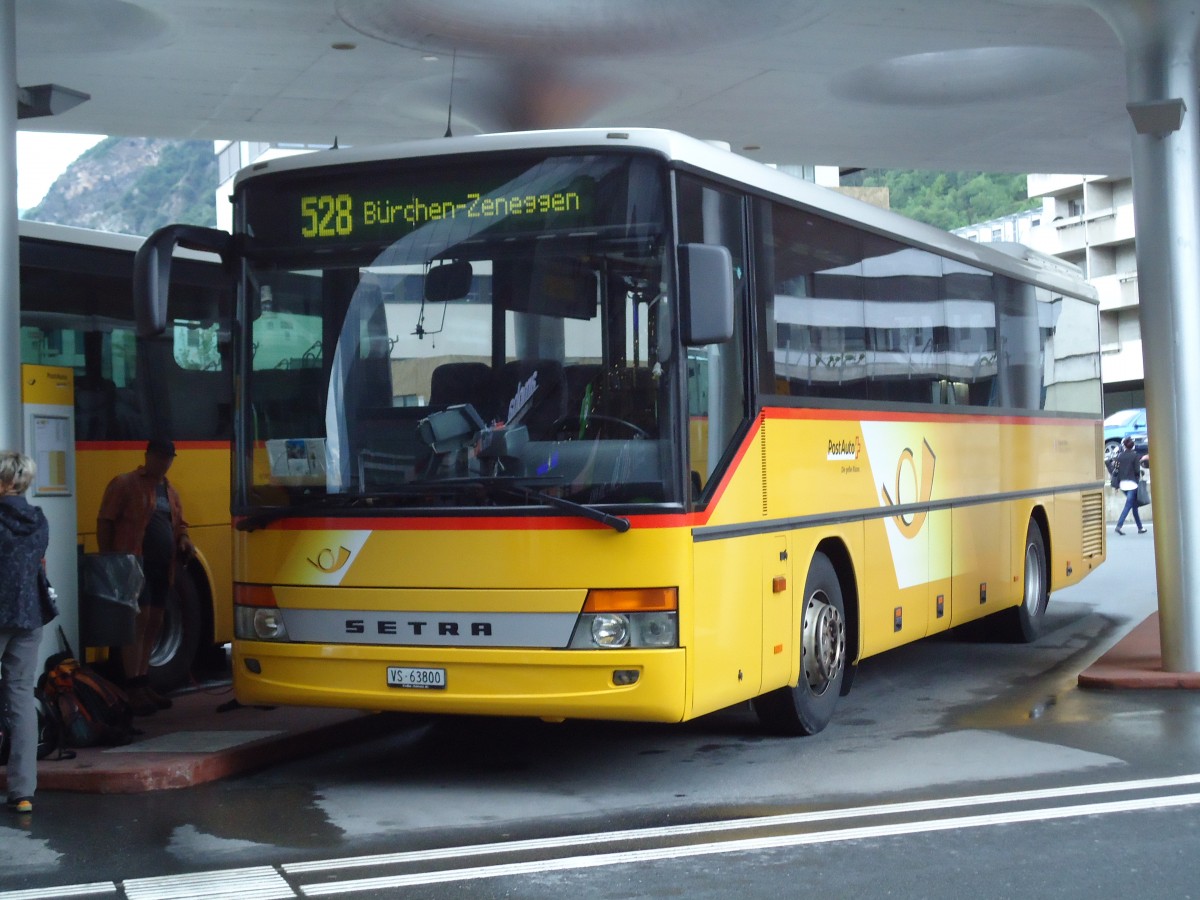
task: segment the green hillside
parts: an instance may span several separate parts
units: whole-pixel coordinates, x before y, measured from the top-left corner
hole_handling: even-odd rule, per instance
[[[1026,196],[1028,176],[974,172],[943,172],[912,170],[875,170],[863,171],[842,179],[845,185],[889,188],[891,208],[909,217],[946,230],[952,230],[1040,206],[1040,199],[1030,199]]]

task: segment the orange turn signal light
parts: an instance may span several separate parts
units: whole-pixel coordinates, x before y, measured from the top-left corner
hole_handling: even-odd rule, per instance
[[[234,585],[234,601],[236,605],[262,607],[277,607],[277,602],[272,587],[267,585],[243,584],[239,583]]]
[[[678,591],[676,587],[664,588],[614,589],[589,589],[583,610],[586,613],[609,612],[634,612],[675,611],[678,607]]]

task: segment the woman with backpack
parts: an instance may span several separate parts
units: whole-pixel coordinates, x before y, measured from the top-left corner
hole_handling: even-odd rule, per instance
[[[23,453],[0,451],[0,570],[4,575],[0,582],[0,665],[2,673],[3,695],[0,700],[8,711],[11,734],[9,757],[6,768],[7,805],[10,810],[23,814],[32,813],[37,774],[38,719],[34,692],[41,632],[50,610],[43,605],[42,592],[49,585],[44,580],[43,560],[48,546],[49,528],[44,513],[25,499],[24,495],[36,472],[35,462]]]

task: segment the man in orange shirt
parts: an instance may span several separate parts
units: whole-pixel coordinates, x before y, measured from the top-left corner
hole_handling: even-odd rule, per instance
[[[162,627],[166,602],[174,577],[177,558],[188,559],[194,554],[178,493],[165,477],[175,458],[175,447],[170,440],[154,439],[147,443],[144,464],[133,471],[116,476],[106,488],[97,518],[97,538],[100,552],[132,553],[141,559],[145,578],[145,586],[139,600],[134,642],[121,648],[127,687],[135,715],[149,715],[159,708],[168,708],[172,702],[152,689],[148,677],[150,656]]]

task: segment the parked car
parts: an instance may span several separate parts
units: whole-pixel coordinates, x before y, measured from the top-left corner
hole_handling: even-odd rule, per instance
[[[1142,455],[1148,454],[1148,434],[1145,408],[1133,408],[1117,411],[1104,419],[1104,461],[1107,466],[1120,453],[1122,441],[1126,437],[1133,437],[1135,451]]]

